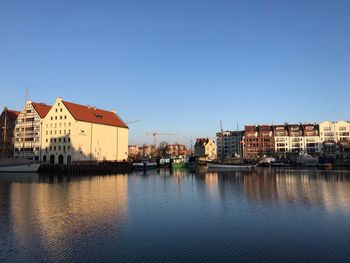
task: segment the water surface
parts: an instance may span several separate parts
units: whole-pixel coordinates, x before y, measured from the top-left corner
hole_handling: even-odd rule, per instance
[[[0,262],[214,262],[350,262],[350,171],[341,171],[257,169],[257,171],[225,172],[191,171],[180,169],[174,171],[162,170],[103,176],[66,177],[16,174],[0,174]]]

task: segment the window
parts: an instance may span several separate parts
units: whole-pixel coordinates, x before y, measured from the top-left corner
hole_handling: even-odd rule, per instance
[[[55,110],[56,114],[57,112],[57,107]]]
[[[62,120],[62,116],[60,116],[60,120]]]
[[[63,142],[66,142],[66,138],[63,138]]]
[[[48,139],[46,139],[46,143],[48,143]]]
[[[58,146],[58,150],[61,151],[61,146]]]
[[[58,141],[61,142],[61,138],[59,138]]]
[[[55,123],[54,127],[57,128],[57,123]]]
[[[61,107],[60,112],[62,112],[62,108]]]
[[[68,117],[65,115],[64,118],[65,119]]]
[[[55,130],[55,135],[57,135],[57,130]]]
[[[64,134],[66,134],[66,130],[64,130]]]
[[[58,103],[58,106],[60,106],[60,103]]]
[[[67,150],[70,150],[70,146],[67,146]]]
[[[56,151],[56,146],[54,146],[54,151]]]
[[[55,144],[56,142],[56,137],[54,140]]]
[[[50,134],[51,136],[53,134],[51,129]]]
[[[68,138],[68,142],[70,142],[70,138]]]
[[[67,150],[66,149],[64,145],[63,147],[63,151]]]
[[[46,131],[46,135],[48,135],[48,131]]]
[[[53,117],[51,115],[51,120],[53,120]]]
[[[59,130],[59,134],[61,134],[61,130]]]
[[[52,151],[52,146],[48,147],[50,148],[50,151]]]

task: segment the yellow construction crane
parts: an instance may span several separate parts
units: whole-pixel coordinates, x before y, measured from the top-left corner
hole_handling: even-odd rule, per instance
[[[165,136],[176,135],[178,134],[167,133],[151,132],[147,132],[146,135],[148,136],[152,135],[154,138],[154,144],[157,149],[157,136]]]

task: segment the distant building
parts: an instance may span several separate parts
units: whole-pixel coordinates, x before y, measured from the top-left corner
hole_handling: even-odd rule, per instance
[[[219,159],[240,156],[243,152],[243,144],[241,143],[243,138],[243,132],[241,131],[223,131],[225,132],[220,132],[216,133],[217,156]]]
[[[140,147],[139,148],[139,155],[143,157],[152,157],[156,155],[156,147],[153,145],[144,145]]]
[[[190,151],[187,149],[185,145],[181,144],[168,144],[166,147],[166,154],[170,156],[188,155]]]
[[[323,145],[323,153],[328,156],[343,158],[347,158],[350,157],[350,121],[344,121],[334,122],[324,121],[319,124],[320,130],[320,135],[321,141]]]
[[[14,148],[15,146],[14,157],[17,158],[26,158],[36,160],[40,160],[40,150],[42,139],[42,122],[45,117],[51,108],[52,107],[43,103],[38,103],[30,101],[27,101],[25,107],[23,108],[16,121],[15,132],[15,139]]]
[[[0,157],[5,158],[13,158],[14,156],[14,140],[15,130],[16,120],[20,113],[19,111],[9,110],[6,106],[0,116]]]
[[[276,156],[281,157],[286,155],[290,150],[290,145],[289,128],[287,124],[283,125],[274,125],[273,128],[274,135],[275,149]]]
[[[41,160],[51,164],[92,163],[108,161],[122,161],[127,159],[128,155],[128,127],[115,112],[102,110],[92,106],[85,106],[65,101],[58,97],[43,121],[42,138],[42,156]]]
[[[140,150],[138,145],[129,145],[128,148],[128,156],[132,158],[133,158],[139,155],[140,151]]]
[[[248,125],[250,126],[245,126],[244,137],[244,158],[249,159],[254,159],[259,158],[265,156],[272,156],[275,151],[275,146],[273,130],[272,126],[268,125],[261,125],[257,126],[253,125]]]
[[[319,129],[319,125],[315,123],[316,124],[310,124],[304,123],[306,124],[302,124],[304,139],[304,145],[303,152],[310,154],[319,154],[322,150],[322,145],[320,137]]]
[[[208,138],[197,138],[194,147],[194,155],[198,157],[204,157],[211,160],[216,159],[217,155],[216,156],[217,151],[217,147],[216,146],[215,141]]]

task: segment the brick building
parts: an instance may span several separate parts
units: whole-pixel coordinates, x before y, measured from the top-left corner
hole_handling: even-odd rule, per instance
[[[3,158],[13,158],[14,156],[14,134],[16,122],[16,120],[20,113],[19,111],[9,110],[6,106],[0,116],[0,157]]]

